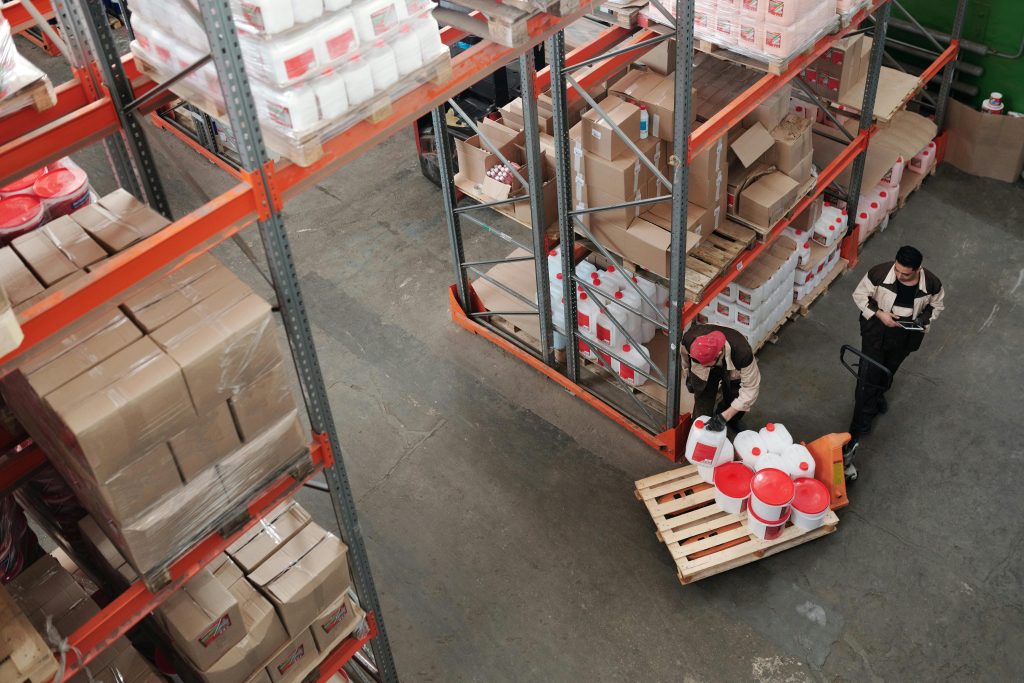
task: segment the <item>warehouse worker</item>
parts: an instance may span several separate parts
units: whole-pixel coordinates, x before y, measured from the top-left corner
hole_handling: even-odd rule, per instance
[[[718,404],[718,393],[721,388],[723,409],[719,412],[732,430],[741,431],[740,421],[757,399],[759,393],[760,375],[757,363],[751,346],[739,331],[727,327],[707,324],[690,326],[683,336],[681,353],[686,388],[694,395],[693,416],[707,415],[713,417]]]
[[[853,292],[854,301],[860,310],[861,353],[883,365],[894,376],[904,360],[921,346],[925,334],[944,308],[944,290],[938,277],[922,267],[923,254],[913,246],[903,246],[898,250],[895,260],[879,264],[870,269]],[[869,433],[874,416],[888,412],[884,386],[885,377],[881,370],[862,360],[853,418],[849,429],[852,439],[844,450],[847,477],[855,480],[857,473],[852,457],[861,436]]]

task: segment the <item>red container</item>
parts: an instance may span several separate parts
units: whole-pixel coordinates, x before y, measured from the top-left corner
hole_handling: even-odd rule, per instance
[[[36,180],[47,172],[47,168],[43,167],[30,173],[8,185],[0,188],[0,198],[18,195],[34,195],[34,191],[33,186]]]
[[[20,194],[0,198],[0,246],[4,246],[17,237],[36,229],[43,224],[45,211],[42,202],[33,195]]]
[[[76,166],[69,166],[52,169],[37,179],[33,186],[34,193],[43,201],[49,220],[72,213],[88,203],[90,190],[86,173]]]

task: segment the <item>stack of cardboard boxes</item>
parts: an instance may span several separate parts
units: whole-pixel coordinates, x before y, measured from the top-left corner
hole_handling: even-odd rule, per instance
[[[52,556],[46,555],[18,575],[7,587],[13,601],[34,627],[56,651],[60,643],[88,621],[99,613],[99,608],[65,568]],[[161,679],[146,660],[122,637],[114,641],[81,672],[69,680],[78,683],[161,683]]]
[[[365,626],[365,616],[351,589],[346,546],[337,537],[318,526],[298,504],[288,503],[278,508],[166,601],[155,614],[192,678],[211,683],[233,683],[254,682],[291,683],[303,679],[345,638]]]
[[[0,390],[10,409],[59,470],[98,525],[137,572],[143,575],[167,564],[255,491],[309,452],[283,366],[283,359],[269,305],[211,256],[201,256],[124,302],[122,307],[91,316],[62,339],[25,355],[17,369],[0,381]]]
[[[860,84],[862,86],[868,72],[871,41],[862,35],[844,37],[803,70],[800,76],[818,96],[832,102],[837,102]]]

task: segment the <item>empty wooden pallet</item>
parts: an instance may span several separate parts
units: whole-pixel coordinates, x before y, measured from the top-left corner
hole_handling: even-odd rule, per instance
[[[726,513],[714,502],[714,487],[702,480],[695,466],[688,465],[636,481],[636,497],[645,504],[656,526],[658,539],[666,544],[676,563],[680,583],[687,584],[744,565],[831,533],[837,528],[838,519],[833,511],[829,510],[824,526],[812,531],[804,531],[789,524],[779,538],[771,541],[763,541],[752,536],[746,528],[746,512],[738,515]]]

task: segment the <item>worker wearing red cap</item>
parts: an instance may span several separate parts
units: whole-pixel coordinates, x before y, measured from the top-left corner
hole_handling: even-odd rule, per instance
[[[760,375],[757,363],[751,346],[739,331],[718,325],[693,325],[683,334],[681,351],[685,385],[694,396],[693,416],[714,416],[716,409],[734,430],[740,431],[739,421],[757,399],[759,393]],[[719,401],[719,389],[722,395]]]

